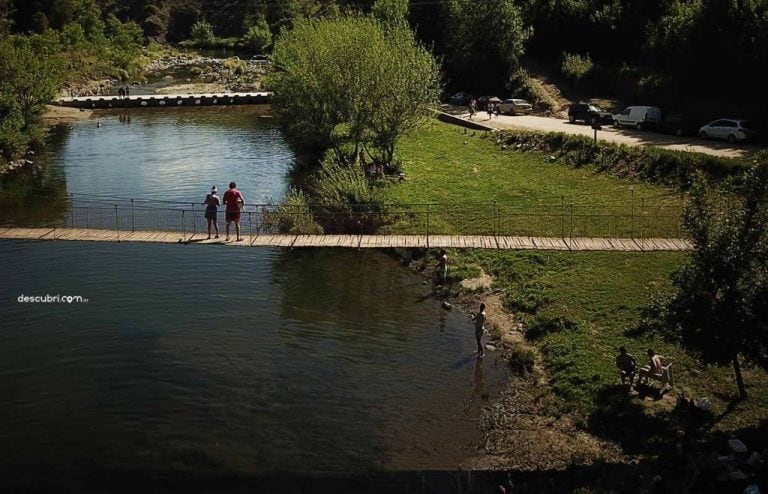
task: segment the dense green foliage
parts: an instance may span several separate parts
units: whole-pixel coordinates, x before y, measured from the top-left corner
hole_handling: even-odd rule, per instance
[[[27,34],[13,34],[4,36],[0,44],[0,151],[5,159],[15,158],[29,145],[41,141],[43,134],[39,121],[47,103],[55,97],[64,81],[82,80],[107,74],[123,79],[137,71],[136,62],[144,42],[144,33],[135,22],[121,22],[113,13],[105,14],[94,0],[79,0],[71,2],[55,2],[48,16],[41,10],[33,11],[26,20],[32,28]],[[0,14],[6,13],[5,26],[14,25],[8,20],[15,19],[30,5],[14,5],[16,10],[8,8],[5,2],[0,9]]]
[[[734,191],[719,193],[701,179],[691,192],[691,201],[686,213],[686,224],[695,247],[690,263],[676,274],[674,283],[678,290],[666,307],[663,322],[664,329],[687,346],[694,349],[706,363],[733,364],[741,397],[746,395],[739,364],[739,355],[744,355],[752,362],[768,363],[768,241],[768,162],[763,161],[752,168]]]
[[[380,22],[370,17],[351,15],[334,19],[297,21],[293,29],[280,36],[275,45],[273,58],[278,71],[269,83],[275,94],[275,107],[282,116],[287,138],[301,149],[316,152],[332,149],[339,163],[349,165],[356,162],[363,148],[374,158],[386,163],[391,163],[398,139],[417,127],[428,115],[437,98],[439,87],[437,65],[432,55],[416,42],[409,28],[402,26],[391,26],[385,30]]]
[[[481,92],[518,92],[520,84],[509,79],[520,67],[523,55],[540,63],[564,69],[564,74],[586,92],[637,102],[659,103],[670,109],[706,105],[714,113],[723,112],[752,117],[766,114],[768,104],[758,97],[768,81],[762,69],[768,60],[768,0],[490,0],[481,4],[467,0],[448,0],[444,2],[337,0],[187,0],[1,0],[0,5],[0,33],[11,28],[18,32],[42,32],[46,25],[58,30],[77,19],[87,36],[97,24],[93,6],[101,10],[102,20],[112,13],[123,22],[135,21],[152,40],[177,42],[191,39],[194,25],[204,21],[211,26],[205,45],[247,48],[259,52],[269,48],[264,27],[275,37],[299,19],[333,17],[354,11],[369,13],[386,23],[406,18],[419,37],[444,63],[446,81],[451,89]]]

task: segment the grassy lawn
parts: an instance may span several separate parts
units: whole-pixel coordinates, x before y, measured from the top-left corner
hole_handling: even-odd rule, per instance
[[[659,336],[636,331],[641,318],[640,309],[648,305],[654,297],[671,291],[670,275],[687,260],[685,253],[542,252],[470,250],[449,252],[453,275],[476,273],[481,269],[495,277],[495,288],[503,291],[503,304],[524,323],[530,343],[538,348],[549,375],[551,388],[559,398],[559,412],[572,412],[584,427],[622,442],[628,451],[640,452],[650,444],[649,436],[670,442],[681,425],[673,411],[676,395],[683,394],[689,398],[708,398],[712,405],[701,430],[746,434],[759,429],[768,414],[768,374],[758,369],[746,369],[745,376],[750,399],[735,403],[737,392],[730,368],[703,367],[690,354]],[[653,197],[653,204],[680,207],[681,201],[673,192],[657,186],[623,181],[585,168],[577,169],[558,163],[548,163],[546,157],[500,150],[487,138],[474,137],[445,124],[435,123],[404,141],[400,150],[408,180],[385,189],[393,202],[433,202],[467,208],[467,203],[487,201],[512,202],[524,208],[534,208],[565,196],[567,202],[577,201],[599,213],[618,201],[631,200],[630,185],[634,185],[634,197]],[[674,362],[675,392],[668,396],[628,394],[619,387],[614,361],[618,346],[625,345],[642,366],[646,361],[645,350],[650,347]],[[434,210],[433,221],[446,223],[446,228],[462,228],[466,217],[444,214]],[[627,420],[634,421],[636,426],[627,427]]]
[[[673,190],[643,183],[617,179],[588,168],[576,168],[557,162],[551,163],[546,155],[501,150],[493,140],[493,136],[458,128],[435,120],[414,135],[402,140],[398,151],[408,180],[388,189],[388,195],[393,202],[413,204],[436,203],[440,207],[430,207],[430,233],[464,233],[487,234],[495,231],[506,234],[533,235],[615,236],[619,237],[644,236],[677,237],[681,235],[679,216],[683,201]],[[426,225],[426,207],[421,206],[422,214],[406,216],[392,228],[398,231],[423,232]]]

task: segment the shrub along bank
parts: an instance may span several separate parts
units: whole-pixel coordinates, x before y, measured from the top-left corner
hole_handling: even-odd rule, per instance
[[[654,183],[674,186],[684,190],[690,187],[696,174],[700,172],[713,179],[720,179],[739,176],[752,164],[746,161],[727,158],[721,158],[703,154],[668,150],[652,147],[629,146],[610,142],[594,142],[591,138],[560,133],[544,133],[520,131],[502,131],[495,141],[504,149],[523,151],[538,151],[553,155],[557,159],[576,167],[592,165],[598,170],[622,178],[635,178]]]

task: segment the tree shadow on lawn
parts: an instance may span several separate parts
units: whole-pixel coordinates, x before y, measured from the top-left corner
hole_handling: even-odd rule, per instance
[[[595,409],[589,417],[587,423],[588,429],[591,433],[618,443],[626,453],[631,455],[648,454],[655,456],[674,456],[685,452],[691,442],[698,440],[707,424],[713,421],[712,413],[693,407],[676,405],[672,410],[652,409],[645,398],[650,397],[655,401],[672,398],[664,396],[666,392],[652,386],[638,385],[638,394],[630,393],[625,385],[610,385],[602,388],[595,399]]]

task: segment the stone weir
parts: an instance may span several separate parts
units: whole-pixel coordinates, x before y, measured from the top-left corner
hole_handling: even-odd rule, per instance
[[[133,108],[177,107],[204,106],[249,105],[258,104],[267,104],[271,103],[273,93],[269,92],[224,92],[215,94],[200,94],[136,95],[126,97],[110,96],[68,97],[58,99],[55,103],[61,106],[88,109]]]

